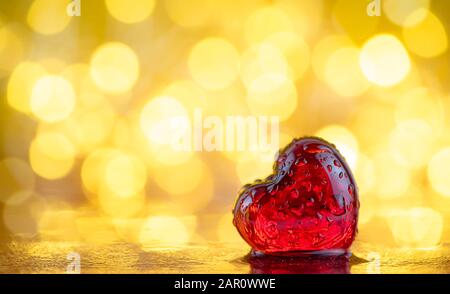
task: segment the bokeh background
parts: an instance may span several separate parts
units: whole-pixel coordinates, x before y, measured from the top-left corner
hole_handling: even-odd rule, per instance
[[[265,160],[256,152],[174,152],[166,141],[172,130],[165,122],[175,115],[190,115],[195,108],[201,108],[204,115],[215,115],[224,118],[228,115],[275,115],[280,117],[280,146],[285,145],[294,137],[317,135],[335,143],[352,167],[358,183],[361,206],[358,241],[405,248],[434,248],[450,240],[450,56],[449,52],[450,2],[446,0],[381,0],[381,16],[369,17],[366,12],[367,0],[246,0],[81,0],[81,16],[68,17],[65,0],[0,1],[0,240],[20,239],[109,244],[116,242],[134,243],[144,250],[176,249],[190,243],[242,242],[232,224],[231,211],[239,188],[244,184],[271,174],[272,162]]]

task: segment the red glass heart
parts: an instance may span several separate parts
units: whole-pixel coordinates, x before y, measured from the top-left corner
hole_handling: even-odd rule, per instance
[[[234,209],[234,224],[243,238],[254,250],[268,254],[285,255],[290,255],[318,253],[345,253],[352,243],[356,234],[359,205],[357,190],[354,178],[349,167],[334,145],[316,137],[307,137],[299,139],[295,139],[279,153],[274,166],[274,173],[263,181],[259,180],[252,184],[245,185],[241,190]]]

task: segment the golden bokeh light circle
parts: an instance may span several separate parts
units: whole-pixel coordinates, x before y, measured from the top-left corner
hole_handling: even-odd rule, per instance
[[[57,34],[63,31],[69,24],[72,18],[68,15],[67,11],[67,7],[70,2],[69,1],[53,0],[34,0],[30,7],[28,11],[27,18],[27,22],[30,27],[35,31],[41,34],[46,35],[52,35]]]
[[[325,67],[324,77],[327,84],[339,95],[345,97],[352,97],[361,95],[369,88],[369,84],[366,79],[359,65],[359,50],[355,47],[345,47],[339,49],[333,53],[329,57]]]
[[[31,104],[31,109],[34,115],[41,120],[52,123],[53,122],[57,122],[66,119],[74,110],[76,102],[75,92],[71,84],[64,78],[57,76],[45,76],[37,80],[33,88],[30,104]]]
[[[448,35],[442,22],[437,16],[430,12],[428,12],[423,20],[412,26],[404,27],[402,32],[405,43],[408,49],[418,56],[425,58],[432,58],[442,54],[448,50]],[[412,16],[414,18],[420,11],[418,12],[414,12]]]
[[[126,44],[118,42],[111,42],[102,45],[95,51],[91,59],[90,72],[92,79],[99,88],[106,93],[111,94],[122,94],[130,90],[136,82],[138,78],[140,70],[139,60],[135,52]]]
[[[432,188],[441,195],[445,197],[450,197],[450,173],[448,173],[448,168],[450,164],[450,147],[447,147],[440,150],[434,154],[430,161],[428,165],[428,180]]]
[[[222,89],[232,84],[238,76],[239,70],[239,54],[232,44],[226,40],[221,38],[208,38],[203,40],[202,40],[193,47],[188,58],[188,66],[194,80],[203,87],[210,90],[217,90]]]
[[[369,39],[362,47],[360,55],[360,65],[364,74],[370,82],[383,87],[389,87],[399,83],[407,76],[410,70],[411,66],[410,60],[407,52],[403,45],[395,36],[388,34],[379,34]]]
[[[46,133],[42,133],[37,135],[30,145],[29,154],[30,163],[32,168],[35,173],[44,178],[52,180],[62,178],[70,172],[74,164],[75,158],[75,149],[73,145],[67,137],[59,133],[53,132],[48,132]]]
[[[106,7],[111,15],[116,19],[124,23],[130,24],[135,23],[141,22],[148,18],[152,13],[156,4],[156,0],[135,0],[131,1],[123,0],[105,0]]]
[[[276,74],[265,74],[255,79],[249,86],[246,100],[252,114],[258,115],[278,117],[280,121],[286,120],[293,114],[297,107],[298,102],[297,101],[298,97],[297,88],[291,80],[284,76]]]

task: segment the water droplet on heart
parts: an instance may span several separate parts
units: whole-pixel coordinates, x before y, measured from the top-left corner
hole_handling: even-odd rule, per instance
[[[335,159],[334,162],[333,162],[336,167],[341,167],[341,165],[339,161]]]
[[[349,194],[352,196],[354,195],[354,186],[351,184],[349,184],[348,189]]]
[[[342,173],[344,172],[340,172],[339,174],[339,178],[342,179],[344,174]]]
[[[301,185],[307,192],[310,192],[312,189],[312,183],[309,181],[304,181],[306,182],[302,182]]]
[[[330,172],[332,171],[332,166],[331,165],[327,165],[327,169],[329,173]]]
[[[303,166],[307,164],[308,162],[306,158],[298,158],[295,162],[294,164],[297,166]]]
[[[314,206],[315,201],[314,197],[310,197],[306,203],[307,208],[308,207],[310,207]]]

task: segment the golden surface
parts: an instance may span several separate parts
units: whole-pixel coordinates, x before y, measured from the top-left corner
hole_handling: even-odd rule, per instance
[[[319,257],[301,258],[259,257],[249,257],[249,250],[238,243],[213,242],[203,243],[189,243],[175,250],[157,248],[156,250],[145,251],[137,245],[121,242],[109,244],[89,244],[77,242],[37,241],[11,241],[0,246],[0,273],[66,273],[66,269],[70,262],[66,257],[72,252],[80,253],[81,273],[91,274],[100,273],[245,273],[360,273],[450,273],[450,247],[446,243],[437,248],[425,250],[415,249],[402,249],[356,241],[352,248],[353,253],[350,258]],[[378,262],[377,256],[381,257]]]

